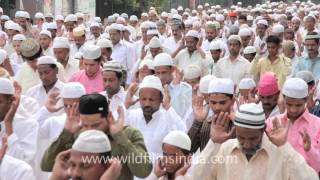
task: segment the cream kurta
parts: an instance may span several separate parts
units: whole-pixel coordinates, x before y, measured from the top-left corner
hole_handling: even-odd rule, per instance
[[[190,55],[186,47],[185,49],[181,50],[176,56],[174,62],[175,60],[175,63],[180,70],[184,70],[185,69],[190,65],[197,65],[201,70],[203,75],[206,75],[207,73],[209,62],[210,61],[206,58],[202,58],[200,53],[196,50]]]

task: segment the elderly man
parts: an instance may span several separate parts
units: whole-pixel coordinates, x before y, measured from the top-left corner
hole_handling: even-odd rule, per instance
[[[186,131],[186,126],[179,116],[175,111],[171,105],[170,102],[169,90],[163,88],[162,84],[159,78],[152,75],[150,75],[145,77],[139,86],[139,96],[140,108],[128,110],[126,112],[126,122],[127,124],[140,130],[143,134],[146,144],[148,151],[152,157],[153,162],[155,160],[154,158],[162,154],[161,141],[169,132],[173,130],[177,130]],[[134,83],[129,87],[125,103],[125,107],[128,109],[134,100],[133,101],[133,96],[138,89],[138,84]],[[160,127],[161,131],[158,130]]]
[[[167,47],[170,51],[170,53],[172,53],[178,48],[181,43],[185,43],[180,41],[183,39],[183,28],[181,24],[182,23],[176,23],[171,25],[172,36],[166,39],[164,43],[164,47]]]
[[[249,74],[250,62],[240,55],[241,44],[241,40],[240,36],[236,35],[231,35],[228,39],[228,47],[230,54],[231,55],[226,56],[220,60],[218,62],[215,68],[215,76],[221,78],[228,78],[232,80],[235,84],[239,83],[241,79],[245,78]]]
[[[308,164],[318,173],[320,173],[320,136],[319,138],[320,130],[320,119],[310,113],[306,107],[307,102],[308,98],[308,87],[307,83],[303,80],[299,78],[291,78],[286,81],[282,90],[284,97],[284,103],[286,108],[286,112],[273,118],[269,118],[267,122],[268,128],[266,129],[270,130],[278,125],[274,121],[280,120],[280,124],[290,123],[288,134],[288,141],[294,148],[298,152],[303,156]]]
[[[228,116],[222,115],[216,115],[212,120],[210,141],[198,158],[201,162],[194,161],[193,173],[192,178],[211,179],[243,179],[247,178],[260,179],[284,179],[286,180],[293,179],[315,180],[319,177],[313,169],[309,167],[301,155],[297,153],[287,141],[288,123],[280,125],[278,121],[271,132],[265,133],[265,118],[262,107],[254,103],[241,105],[235,114],[234,124],[235,126],[232,130],[228,130],[228,126],[231,121]],[[230,139],[235,132],[236,139]]]
[[[172,54],[172,59],[173,57],[176,65],[180,70],[184,70],[187,66],[193,64],[199,66],[203,74],[207,74],[207,66],[209,62],[206,58],[206,54],[205,53],[202,49],[200,45],[200,36],[198,32],[194,30],[190,30],[185,36],[185,41],[186,45],[183,44],[184,42],[180,45],[178,49]]]
[[[256,35],[254,45],[257,48],[255,49],[259,49],[259,55],[265,55],[267,51],[267,45],[266,41],[267,35],[268,23],[265,19],[261,19],[260,21],[259,19],[256,25]]]
[[[59,153],[68,149],[74,144],[75,139],[75,135],[84,130],[88,130],[93,129],[102,131],[110,137],[113,157],[126,158],[136,158],[137,156],[142,157],[141,161],[138,163],[135,161],[128,161],[122,162],[123,167],[120,176],[117,180],[129,180],[133,179],[133,176],[144,178],[149,175],[152,169],[152,165],[149,160],[143,140],[143,137],[139,131],[131,127],[123,125],[124,121],[124,112],[122,108],[118,107],[118,119],[114,121],[108,107],[106,97],[100,94],[88,94],[90,95],[85,95],[80,98],[79,104],[75,103],[74,102],[70,110],[71,114],[67,116],[62,133],[59,136],[50,146],[43,157],[41,166],[44,171],[51,171],[54,163],[54,160]]]
[[[83,63],[84,69],[72,75],[69,81],[72,82],[80,82],[85,88],[87,93],[100,92],[104,90],[101,69],[101,50],[99,46],[94,45],[90,44],[86,44],[83,49]]]

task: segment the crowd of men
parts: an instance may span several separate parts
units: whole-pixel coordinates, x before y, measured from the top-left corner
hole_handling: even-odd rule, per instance
[[[243,7],[241,2],[227,8],[207,3],[192,10],[180,6],[167,12],[161,12],[152,7],[140,16],[115,13],[102,20],[98,17],[90,17],[80,12],[66,16],[38,13],[32,16],[26,11],[19,9],[12,18],[4,14],[1,8],[0,56],[0,180],[129,180],[133,179],[190,180],[252,180],[256,179],[277,180],[318,180],[320,173],[320,87],[318,83],[320,76],[320,5],[310,2],[269,2]]]

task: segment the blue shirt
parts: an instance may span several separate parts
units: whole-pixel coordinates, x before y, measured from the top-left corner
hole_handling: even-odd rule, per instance
[[[312,72],[315,79],[320,79],[320,56],[316,57],[316,58],[311,60],[308,56],[305,57],[301,57],[294,68],[293,74],[296,75],[299,71],[303,71],[304,70]]]

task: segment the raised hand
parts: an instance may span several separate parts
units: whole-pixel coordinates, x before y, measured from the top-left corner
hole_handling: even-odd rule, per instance
[[[154,174],[159,178],[165,175],[166,173],[166,171],[163,165],[163,158],[160,158],[155,161]]]
[[[114,158],[110,160],[109,161],[109,166],[102,176],[101,175],[100,180],[116,180],[121,174],[122,167],[121,163],[118,159]]]
[[[197,49],[201,48],[202,42],[203,42],[203,38],[202,37],[200,38],[199,39],[196,46]]]
[[[176,85],[181,84],[179,83],[183,80],[184,74],[183,70],[180,71],[177,67],[175,70],[175,76],[173,80],[173,84]]]
[[[109,124],[109,130],[112,136],[113,135],[114,135],[118,133],[123,130],[124,124],[124,111],[123,107],[119,106],[118,105],[117,111],[118,115],[118,119],[117,120],[113,120],[113,118],[108,118]]]
[[[319,81],[317,81],[315,85],[310,89],[309,94],[307,100],[307,108],[312,108],[314,105],[315,104],[314,99],[314,95],[317,90],[318,85]]]
[[[5,132],[2,136],[2,142],[0,148],[0,163],[5,155],[7,148],[8,144],[7,143],[7,138],[8,138],[6,133]]]
[[[177,178],[179,176],[184,176],[188,170],[191,166],[191,157],[193,156],[189,156],[186,162],[184,162],[184,164],[181,168],[177,170],[175,174],[175,178]]]
[[[138,101],[140,100],[138,99],[134,101],[133,98],[134,94],[137,92],[138,88],[138,84],[137,82],[133,82],[133,84],[132,82],[127,91],[127,92],[124,104],[126,109],[127,109],[131,106],[133,105]]]
[[[53,167],[52,174],[49,180],[67,179],[68,177],[68,160],[70,159],[71,149],[68,150],[64,151],[63,151],[59,153],[55,159],[55,162]]]
[[[250,89],[248,97],[248,103],[258,103],[259,101],[260,100],[256,98],[256,95],[258,91],[258,89],[254,88],[252,89]]]
[[[52,113],[57,112],[63,108],[64,107],[56,107],[57,103],[60,99],[59,94],[60,96],[60,93],[57,88],[53,89],[49,92],[47,100],[46,105],[45,105],[48,111]]]
[[[229,124],[231,120],[228,112],[220,112],[219,114],[216,114],[213,116],[213,120],[211,124],[211,128],[210,132],[211,140],[215,143],[221,144],[227,140],[231,138],[235,131],[235,130],[234,126],[229,132]]]
[[[192,97],[192,107],[194,116],[196,121],[201,122],[203,122],[206,118],[208,114],[209,108],[204,106],[204,96],[200,95],[197,94],[198,86],[197,84],[197,86],[193,88]]]
[[[270,140],[274,145],[278,146],[278,147],[283,145],[287,142],[287,138],[289,126],[289,123],[287,117],[283,117],[281,120],[281,124],[280,121],[278,118],[274,118],[273,122],[272,120],[273,127],[270,131],[266,131],[266,133]]]
[[[169,110],[169,109],[171,106],[171,99],[168,86],[169,85],[165,85],[164,88],[164,93],[162,105],[164,109]]]
[[[143,60],[147,54],[147,51],[145,47],[147,45],[143,45],[141,49],[141,57],[140,55],[141,60]]]
[[[303,128],[303,133],[301,130],[299,133],[303,141],[303,145],[304,149],[306,152],[310,151],[311,147],[311,139],[306,129],[307,128]]]
[[[64,128],[70,132],[71,133],[75,133],[80,130],[81,127],[80,122],[80,116],[78,110],[79,103],[73,103],[72,107],[71,108],[67,113],[67,119],[65,123]]]

